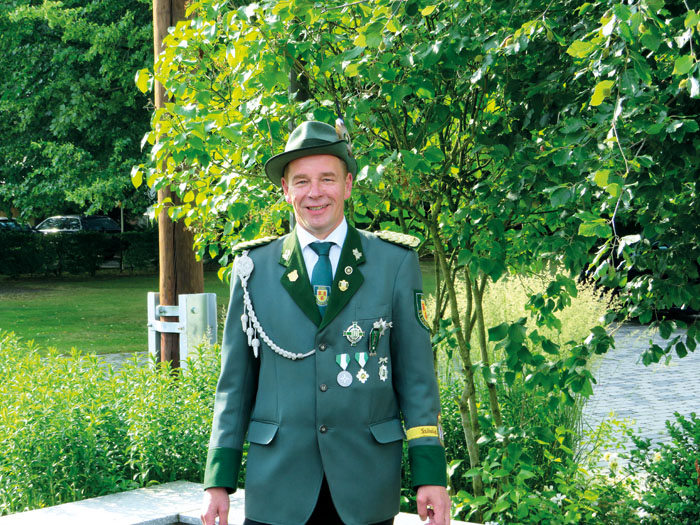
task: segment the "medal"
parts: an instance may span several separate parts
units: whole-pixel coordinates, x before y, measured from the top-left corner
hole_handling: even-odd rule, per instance
[[[380,318],[379,320],[373,323],[373,327],[370,333],[369,338],[369,355],[372,356],[376,355],[376,351],[379,344],[380,339],[385,333],[387,329],[392,327],[393,323],[392,322],[388,322]]]
[[[346,370],[346,369],[349,364],[350,358],[349,354],[344,354],[336,355],[336,361],[342,369],[337,376],[337,381],[340,386],[344,387],[348,387],[352,382],[352,374]]]
[[[356,321],[353,321],[352,325],[345,330],[342,335],[346,337],[352,346],[355,346],[362,338],[364,336],[364,332],[360,326],[358,325]]]
[[[388,363],[388,357],[380,357],[378,361],[380,365],[379,370],[379,377],[381,381],[386,381],[388,377],[388,368],[385,363]]]
[[[356,352],[355,357],[356,361],[360,364],[360,369],[356,375],[357,379],[364,384],[368,380],[369,376],[364,367],[367,362],[368,356],[368,352]]]

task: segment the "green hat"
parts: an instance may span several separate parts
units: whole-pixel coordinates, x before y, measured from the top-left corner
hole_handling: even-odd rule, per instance
[[[314,121],[308,121],[299,125],[290,135],[285,147],[285,151],[270,158],[265,165],[266,174],[273,183],[280,186],[285,167],[289,162],[302,157],[327,154],[336,156],[346,163],[348,171],[354,176],[357,170],[357,163],[348,150],[348,144],[345,139],[340,138],[335,128],[326,123]]]

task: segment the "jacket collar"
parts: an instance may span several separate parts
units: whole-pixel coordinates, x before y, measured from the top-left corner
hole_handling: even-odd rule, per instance
[[[361,236],[356,229],[348,224],[348,232],[342,249],[333,283],[328,306],[322,319],[317,307],[299,243],[296,234],[296,229],[289,234],[283,243],[279,263],[286,268],[281,278],[281,284],[304,313],[313,322],[321,329],[328,325],[342,310],[364,282],[364,278],[357,267],[366,261],[361,242]]]

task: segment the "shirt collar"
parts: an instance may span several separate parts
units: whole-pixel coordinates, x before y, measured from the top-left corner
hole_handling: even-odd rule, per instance
[[[344,216],[343,219],[339,225],[323,240],[317,238],[307,231],[302,226],[297,225],[296,232],[300,247],[303,250],[310,244],[314,242],[333,242],[340,248],[342,248],[348,229],[348,225]]]

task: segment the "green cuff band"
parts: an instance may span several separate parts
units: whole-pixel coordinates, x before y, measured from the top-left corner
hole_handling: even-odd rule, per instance
[[[423,485],[432,485],[447,486],[447,477],[446,472],[447,468],[444,448],[440,446],[424,445],[409,447],[409,458],[412,480],[412,486],[414,489]]]
[[[215,487],[224,487],[231,493],[235,492],[242,459],[242,451],[229,448],[215,448],[208,451],[206,469],[204,479],[204,489]]]

